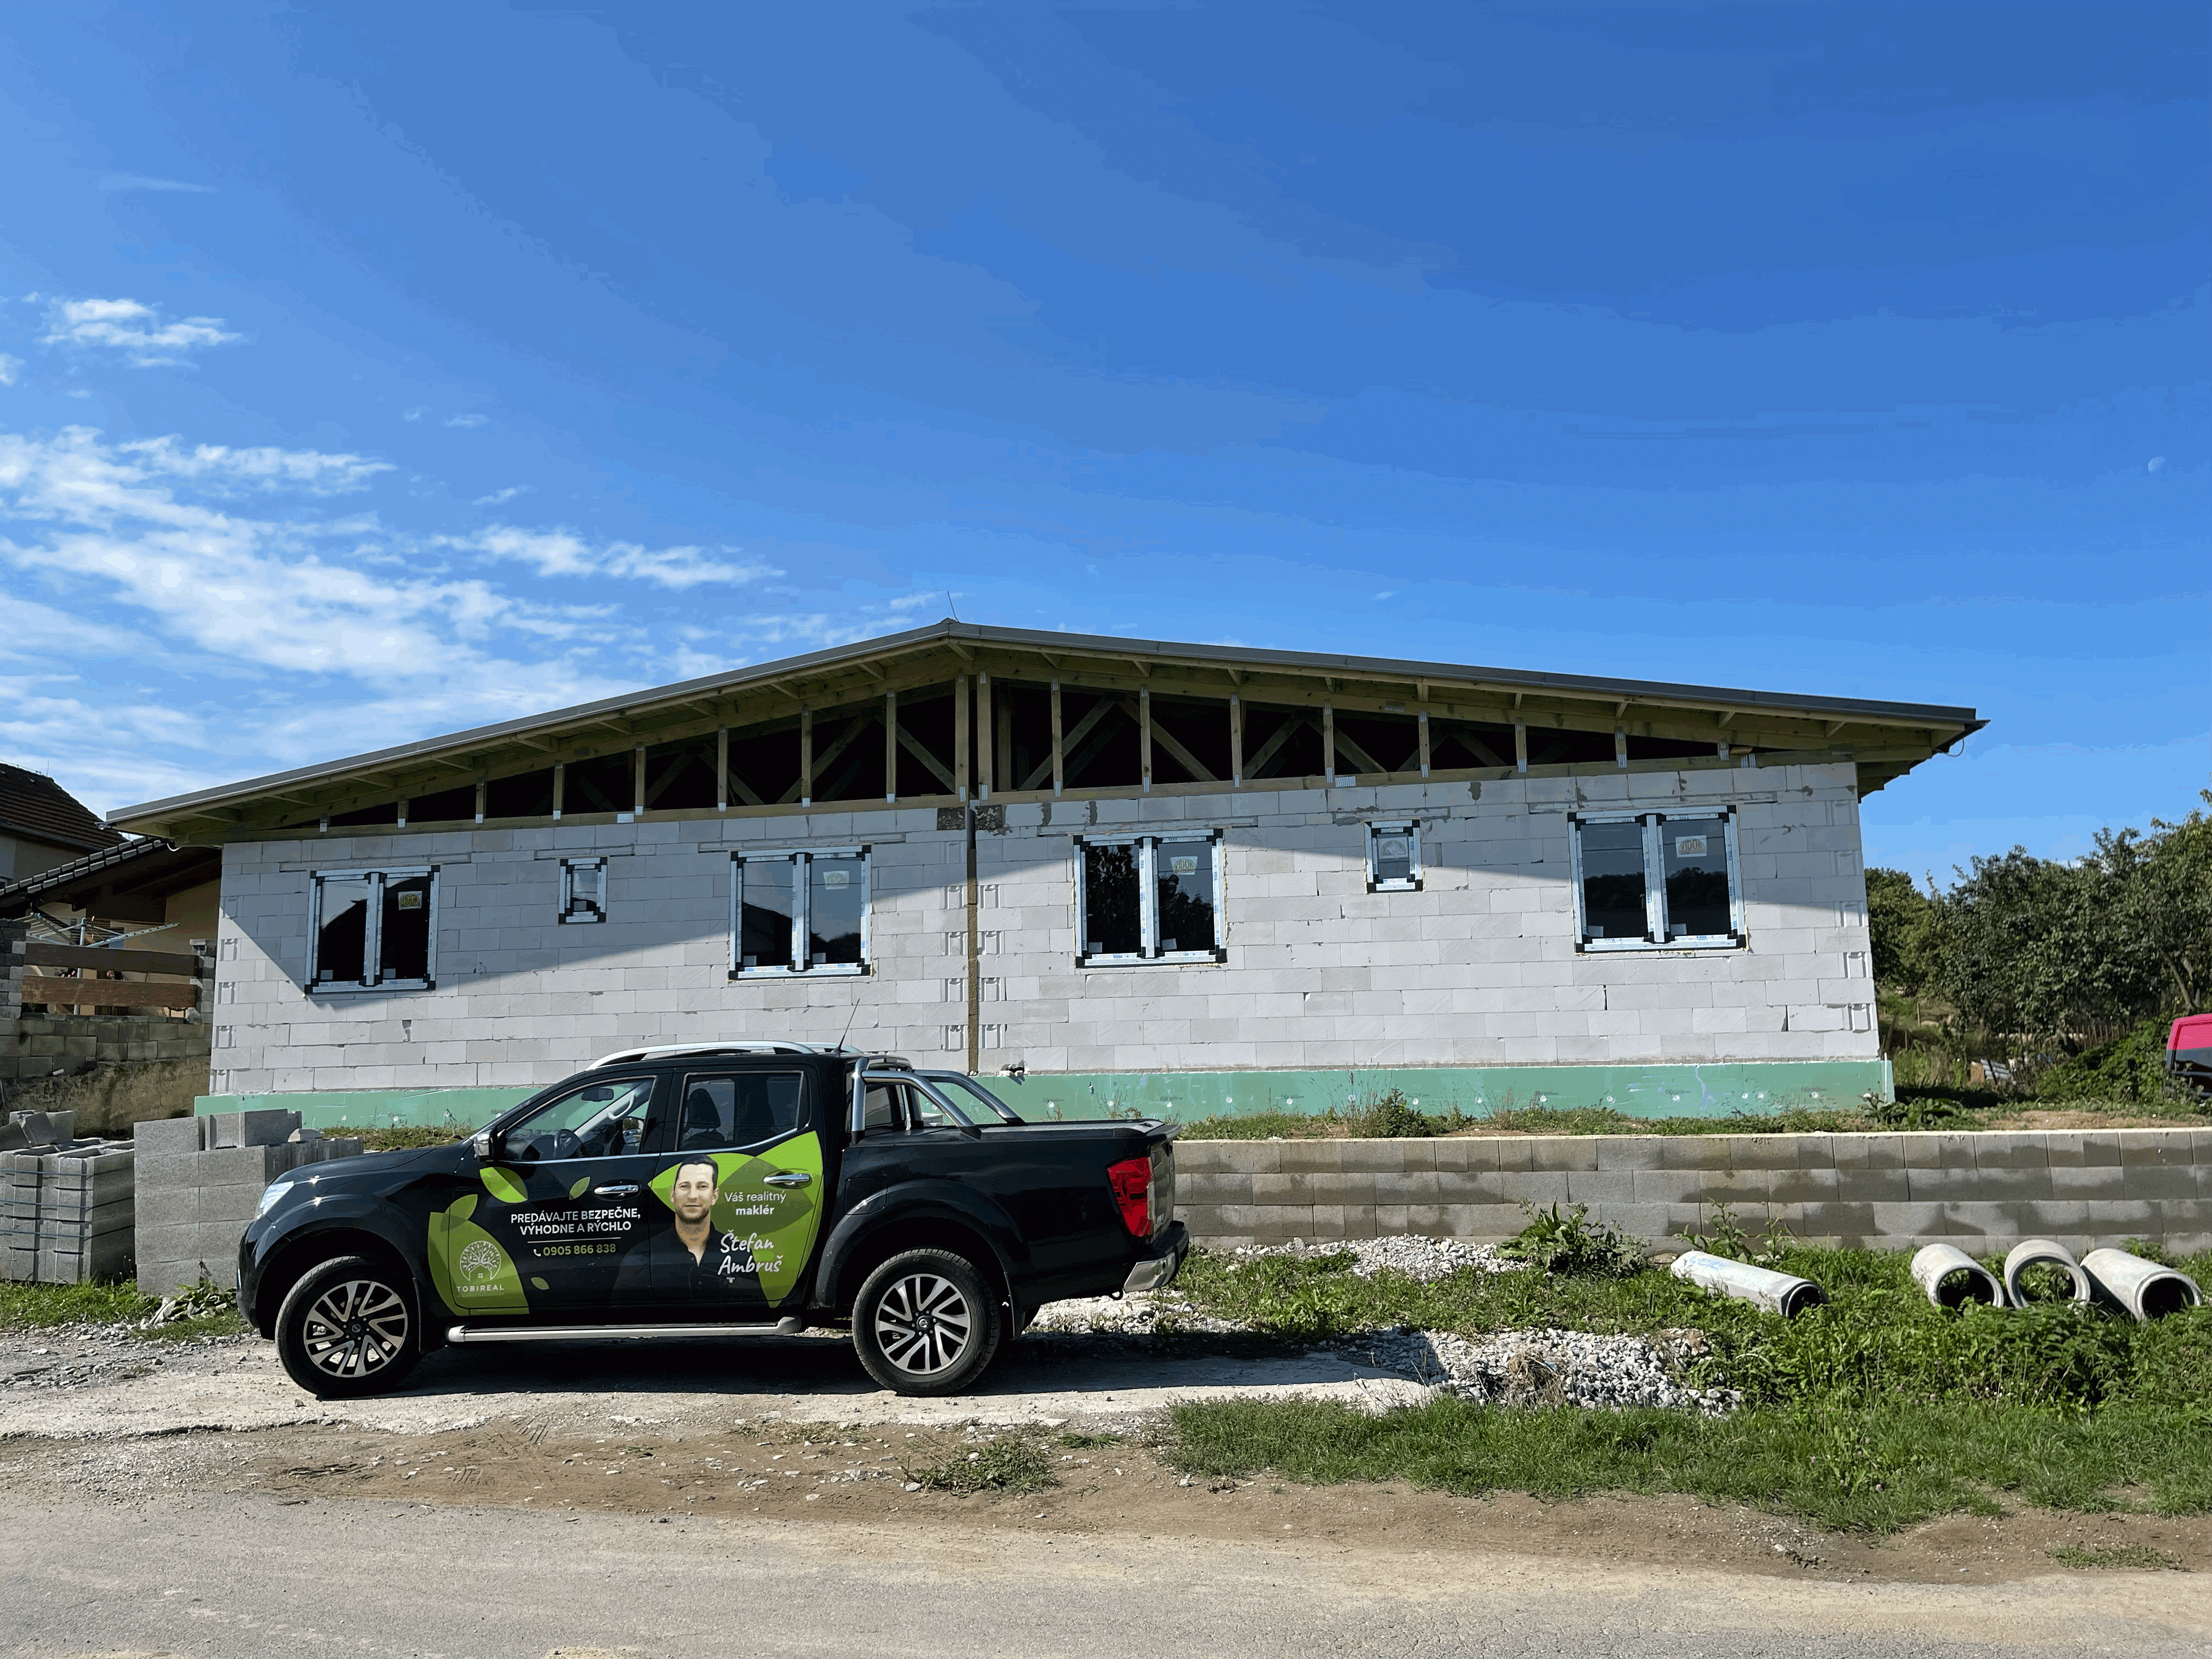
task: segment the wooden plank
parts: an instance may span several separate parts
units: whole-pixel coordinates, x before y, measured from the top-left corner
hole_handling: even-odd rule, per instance
[[[26,942],[26,963],[32,967],[73,968],[197,975],[198,961],[192,954],[66,945],[52,941],[30,940]]]
[[[912,732],[901,728],[898,736],[899,744],[907,752],[915,757],[943,786],[947,793],[957,794],[957,787],[952,774]]]
[[[137,1006],[187,1008],[198,1006],[199,988],[197,983],[162,983],[87,979],[64,979],[26,976],[21,981],[21,1002],[54,1006]]]
[[[1066,774],[1079,769],[1080,761],[1068,761],[1062,766],[1063,759],[1067,751],[1073,750],[1106,715],[1121,705],[1111,699],[1101,699],[1067,734],[1052,760],[1039,764],[1020,785],[1022,791],[1036,789],[1048,773],[1054,775],[1056,787],[1060,786]],[[1091,750],[1085,750],[1086,759]]]

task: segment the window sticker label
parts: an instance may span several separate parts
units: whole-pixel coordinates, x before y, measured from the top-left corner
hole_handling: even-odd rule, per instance
[[[1703,836],[1678,837],[1675,843],[1676,856],[1682,859],[1700,858],[1707,855],[1708,838]]]
[[[396,908],[403,911],[421,909],[423,906],[424,894],[418,890],[403,890],[396,895]]]
[[[1194,856],[1178,855],[1171,857],[1170,862],[1172,873],[1178,875],[1192,875],[1196,873],[1198,867],[1198,859]]]
[[[850,884],[852,872],[843,870],[829,870],[822,872],[823,885],[829,888],[844,888]]]

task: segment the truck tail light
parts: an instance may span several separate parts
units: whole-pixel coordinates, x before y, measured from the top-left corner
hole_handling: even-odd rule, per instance
[[[1151,1199],[1152,1165],[1149,1156],[1122,1160],[1108,1166],[1108,1180],[1126,1227],[1135,1237],[1148,1238],[1152,1233]]]

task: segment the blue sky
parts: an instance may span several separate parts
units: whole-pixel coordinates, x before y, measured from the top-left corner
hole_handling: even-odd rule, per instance
[[[2079,853],[2096,828],[2186,811],[2212,767],[2212,579],[2207,579],[2207,9],[2200,4],[1816,6],[496,5],[72,5],[0,9],[0,757],[48,770],[100,808],[914,624],[946,611],[979,621],[1978,705],[1990,730],[1869,799],[1869,859],[1942,873],[1974,852]]]

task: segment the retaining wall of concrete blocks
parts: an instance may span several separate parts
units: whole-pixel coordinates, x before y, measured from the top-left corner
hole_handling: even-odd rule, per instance
[[[1877,1060],[1853,766],[1839,763],[1750,769],[1731,765],[1333,789],[1273,783],[1243,790],[993,804],[979,841],[982,1065],[1022,1060],[1034,1074]],[[765,1036],[890,1049],[929,1064],[963,1064],[967,1043],[964,836],[931,809],[842,803],[836,810],[514,828],[349,830],[225,846],[210,1094],[219,1097],[544,1086],[619,1046]],[[1747,943],[1730,950],[1579,952],[1574,940],[1568,812],[1638,808],[1737,813]],[[1075,836],[1222,834],[1226,961],[1078,968]],[[732,852],[857,844],[869,847],[871,971],[861,976],[728,977]],[[396,993],[308,987],[314,873],[437,865],[435,988]],[[1420,822],[1424,881],[1419,891],[1367,891],[1366,824],[1407,817]],[[607,920],[565,927],[557,921],[560,859],[607,857]]]
[[[1178,1141],[1178,1213],[1201,1243],[1225,1245],[1419,1233],[1494,1241],[1525,1225],[1524,1205],[1588,1205],[1592,1218],[1655,1243],[1712,1224],[1723,1205],[1753,1235],[1777,1220],[1800,1239],[1826,1244],[1898,1249],[1943,1240],[1983,1254],[2030,1237],[2051,1237],[2077,1250],[2142,1237],[2185,1253],[2212,1248],[2212,1129],[1571,1137],[1467,1137],[1396,1140]]]
[[[301,1129],[297,1112],[271,1109],[143,1121],[135,1126],[137,1164],[134,1214],[138,1283],[146,1294],[166,1295],[205,1279],[225,1289],[236,1289],[239,1242],[270,1182],[301,1167],[362,1152],[359,1138],[292,1139]]]

